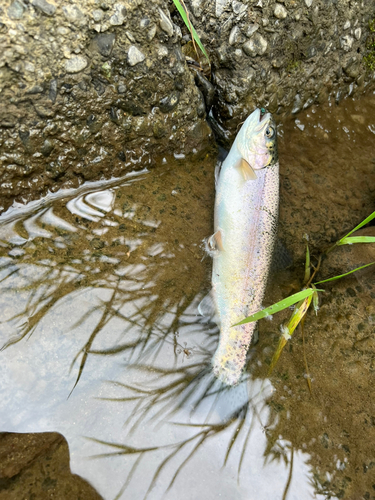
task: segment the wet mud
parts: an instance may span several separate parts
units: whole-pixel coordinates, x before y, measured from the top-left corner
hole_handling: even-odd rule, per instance
[[[0,274],[2,322],[0,326],[1,362],[1,431],[14,433],[59,432],[69,443],[71,471],[90,483],[103,498],[162,499],[221,498],[375,499],[375,468],[375,410],[371,390],[374,380],[374,316],[375,279],[373,267],[323,286],[318,314],[308,312],[303,333],[296,331],[270,377],[268,369],[280,335],[280,324],[288,318],[290,310],[259,323],[260,341],[250,349],[247,368],[241,383],[235,388],[222,387],[212,375],[211,359],[218,341],[217,326],[197,314],[197,305],[210,288],[211,260],[204,252],[202,240],[212,232],[215,154],[190,163],[183,160],[167,163],[156,171],[134,173],[119,181],[87,185],[76,190],[66,191],[28,207],[16,207],[0,217]],[[375,210],[374,98],[372,94],[361,100],[312,108],[278,124],[281,183],[279,236],[293,257],[293,266],[270,276],[265,307],[302,287],[306,234],[313,258]],[[321,280],[375,260],[372,245],[354,245],[337,249],[324,260],[316,278]],[[40,478],[37,472],[27,483],[15,472],[11,483],[2,480],[0,494],[30,495]],[[25,440],[20,433],[20,450],[13,460],[17,471],[28,461]],[[308,373],[312,378],[311,394],[305,379]],[[6,446],[0,452],[7,456]]]

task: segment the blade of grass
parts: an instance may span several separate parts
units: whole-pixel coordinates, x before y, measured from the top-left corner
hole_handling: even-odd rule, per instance
[[[346,238],[340,240],[337,244],[337,246],[348,244],[365,243],[375,243],[375,237],[369,236],[360,236],[354,237],[356,236],[352,237],[344,237]]]
[[[310,305],[312,298],[312,293],[303,300],[299,302],[290,319],[287,325],[283,328],[283,332],[280,338],[278,346],[273,356],[268,373],[270,375],[279,359],[280,356],[285,346],[295,330],[301,321],[304,317]]]
[[[335,247],[344,244],[342,241],[349,237],[352,233],[361,228],[367,224],[372,220],[375,218],[375,211],[365,219],[353,229],[342,238],[339,240],[325,252],[327,254],[331,252]]]
[[[193,39],[193,43],[196,42],[210,65],[210,59],[194,27],[190,21],[188,12],[184,4],[182,5],[180,1],[178,0],[173,0],[173,1],[181,16],[185,24],[189,30],[191,34]]]
[[[335,276],[331,278],[317,282],[316,281],[315,285],[339,279],[357,271],[365,268],[375,264],[375,262],[373,262],[359,267],[341,275]],[[317,291],[319,291],[318,289]]]
[[[237,326],[259,320],[267,316],[274,314],[283,310],[310,296],[312,296],[315,290],[311,288],[307,288],[284,299],[256,313],[231,326]],[[325,291],[320,289],[316,289],[316,291]]]

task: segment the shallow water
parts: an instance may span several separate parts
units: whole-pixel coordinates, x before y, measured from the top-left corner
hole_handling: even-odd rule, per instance
[[[317,317],[308,314],[305,329],[305,352],[313,382],[311,396],[307,386],[301,333],[295,334],[271,377],[267,377],[268,367],[279,337],[279,326],[290,311],[260,323],[260,342],[250,349],[248,368],[241,385],[230,389],[221,387],[211,374],[210,361],[218,340],[217,327],[197,315],[197,305],[209,289],[211,264],[202,247],[202,239],[211,234],[214,196],[215,155],[186,164],[183,159],[149,172],[136,173],[118,181],[107,181],[60,194],[26,208],[19,207],[1,216],[0,304],[2,321],[0,325],[1,365],[1,432],[25,433],[58,431],[68,440],[71,470],[92,484],[103,498],[166,499],[311,499],[340,498],[369,500],[375,498],[375,410],[371,390],[374,380],[375,283],[373,270],[326,286]],[[371,94],[360,101],[345,100],[341,104],[308,109],[303,114],[279,124],[281,185],[280,236],[295,259],[292,268],[272,276],[265,301],[266,306],[301,287],[303,276],[304,235],[308,234],[312,254],[344,234],[375,209],[375,98]],[[319,279],[375,259],[373,248],[339,248],[337,256],[324,263]]]

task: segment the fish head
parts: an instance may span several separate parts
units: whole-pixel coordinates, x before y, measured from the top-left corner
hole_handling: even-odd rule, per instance
[[[278,162],[277,139],[277,132],[276,125],[271,114],[257,108],[246,120],[242,126],[237,136],[236,140],[237,148],[243,159],[245,159],[254,170],[259,170],[272,165]]]

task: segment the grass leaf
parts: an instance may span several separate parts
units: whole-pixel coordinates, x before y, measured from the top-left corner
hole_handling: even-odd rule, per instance
[[[270,315],[274,314],[283,310],[308,297],[312,296],[315,291],[325,291],[319,289],[307,288],[284,299],[256,313],[231,326],[236,326],[256,321]]]
[[[374,262],[361,266],[346,273],[341,275],[335,276],[331,278],[317,282],[316,281],[315,285],[335,280],[346,276],[359,270],[363,269],[372,265],[375,264],[375,262]]]
[[[181,16],[185,24],[191,33],[194,39],[198,45],[204,55],[207,59],[207,60],[210,65],[210,60],[208,55],[195,29],[188,17],[187,11],[186,11],[184,7],[179,0],[173,0],[173,1]]]
[[[354,237],[356,236],[352,237],[346,237],[340,240],[337,244],[338,246],[341,245],[349,244],[364,243],[375,243],[375,237],[371,236],[360,236]]]
[[[371,214],[359,224],[352,230],[346,235],[342,238],[341,238],[337,244],[338,245],[342,244],[341,242],[351,234],[365,225],[375,218],[375,211]]]

